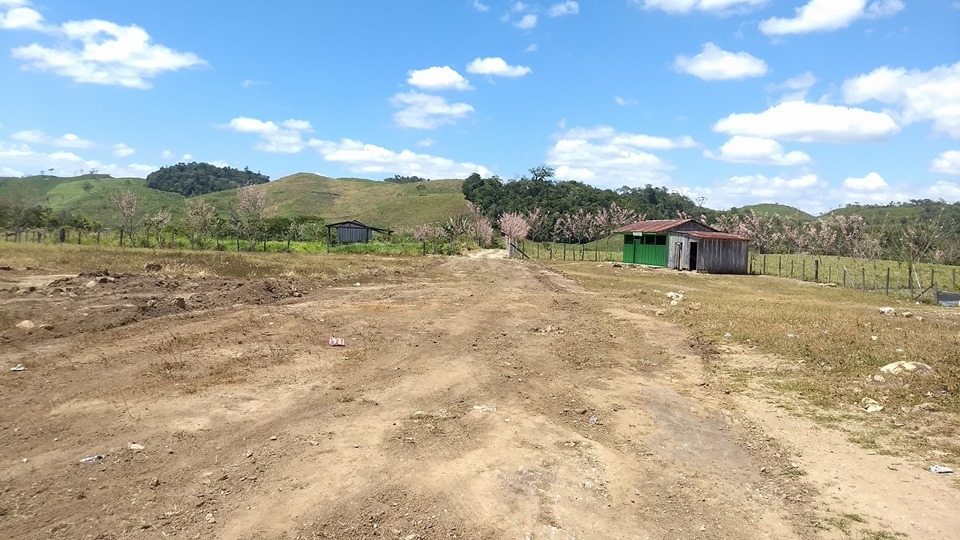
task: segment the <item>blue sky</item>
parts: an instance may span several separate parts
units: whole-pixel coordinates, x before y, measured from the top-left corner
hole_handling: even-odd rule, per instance
[[[924,0],[567,0],[540,3],[468,0],[312,1],[260,2],[0,0],[0,175],[34,174],[52,167],[61,176],[94,169],[117,176],[143,176],[161,166],[193,160],[251,168],[277,178],[297,172],[379,179],[397,174],[460,179],[475,171],[511,179],[542,163],[555,167],[559,177],[606,187],[660,185],[706,199],[706,206],[717,208],[776,201],[819,213],[851,202],[880,203],[918,198],[960,199],[960,2]]]

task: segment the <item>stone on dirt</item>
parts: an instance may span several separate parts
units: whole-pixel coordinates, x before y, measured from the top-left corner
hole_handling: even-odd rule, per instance
[[[898,361],[886,365],[880,368],[880,372],[890,374],[913,373],[929,373],[933,371],[933,369],[930,365],[920,362]]]
[[[894,308],[887,306],[888,307],[883,307],[879,308],[879,312],[882,314],[889,314],[891,315],[896,314],[896,310]]]
[[[150,272],[159,272],[162,268],[162,264],[155,262],[149,262],[144,265],[144,270]]]
[[[140,452],[144,450],[146,448],[142,445],[137,443],[131,443],[128,445],[128,449],[135,452]]]
[[[186,299],[183,297],[175,297],[171,302],[171,304],[175,306],[179,309],[186,309]]]
[[[29,330],[35,328],[35,323],[31,320],[24,320],[22,321],[16,325],[16,328],[25,330]]]
[[[92,288],[97,286],[98,285],[98,281],[96,280],[89,280],[85,285],[86,288]]]
[[[861,406],[865,411],[870,413],[879,412],[883,410],[883,406],[876,401],[870,398],[863,398],[860,403]]]

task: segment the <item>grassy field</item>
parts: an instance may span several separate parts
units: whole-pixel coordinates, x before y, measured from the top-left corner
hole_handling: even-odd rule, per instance
[[[748,367],[714,364],[714,368],[725,372],[734,381],[756,380],[774,393],[787,393],[817,407],[816,418],[827,423],[839,423],[851,414],[866,419],[866,428],[855,442],[868,445],[879,436],[888,448],[908,449],[920,438],[960,461],[956,416],[960,409],[960,310],[920,305],[850,289],[828,288],[793,280],[759,276],[715,276],[665,270],[618,268],[594,263],[553,261],[546,263],[590,289],[615,295],[623,306],[642,311],[661,310],[665,319],[688,327],[707,354],[729,344],[785,359],[784,364]],[[899,360],[919,361],[934,367],[933,375],[886,376],[884,381],[873,380],[880,367]],[[890,431],[890,416],[864,416],[858,403],[866,397],[879,401],[897,422],[910,424],[910,431]],[[665,293],[683,290],[686,299],[673,308]],[[882,315],[878,307],[888,305],[915,316]],[[933,412],[921,422],[911,414],[919,407]]]
[[[466,201],[462,193],[460,180],[439,180],[415,184],[399,184],[357,179],[333,179],[313,174],[299,173],[279,179],[262,186],[267,194],[267,217],[319,216],[328,222],[354,219],[376,226],[395,229],[444,220],[465,211]],[[111,195],[130,190],[140,198],[143,216],[164,208],[171,209],[175,219],[181,215],[186,198],[180,195],[146,188],[146,180],[134,178],[114,178],[86,175],[73,178],[38,176],[23,178],[0,178],[0,199],[17,195],[24,197],[32,205],[45,205],[57,213],[67,211],[108,226],[119,226],[119,215],[110,201]],[[236,197],[235,189],[200,196],[215,206],[222,215],[227,215]]]
[[[399,269],[416,269],[432,267],[443,259],[435,257],[400,257],[383,255],[268,253],[253,253],[221,251],[203,251],[85,246],[12,243],[0,243],[0,263],[17,268],[50,268],[65,272],[92,272],[106,269],[112,272],[143,273],[145,263],[156,262],[162,265],[165,273],[176,273],[241,278],[292,277],[315,279],[329,282],[369,275],[373,276]]]
[[[908,278],[908,264],[904,262],[883,260],[869,260],[846,257],[801,255],[761,255],[753,254],[751,262],[753,273],[786,277],[810,281],[815,281],[815,270],[819,263],[819,274],[816,281],[872,291],[886,292],[888,270],[890,275],[889,288],[891,292],[911,290],[911,282]],[[918,293],[935,282],[940,290],[956,290],[958,268],[954,266],[924,263],[919,263],[914,269],[912,288]]]

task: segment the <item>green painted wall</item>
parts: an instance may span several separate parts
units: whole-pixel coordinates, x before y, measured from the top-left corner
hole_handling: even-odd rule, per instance
[[[635,237],[630,234],[624,234],[623,262],[630,263],[666,267],[668,258],[668,245],[654,245],[642,243],[644,237]]]

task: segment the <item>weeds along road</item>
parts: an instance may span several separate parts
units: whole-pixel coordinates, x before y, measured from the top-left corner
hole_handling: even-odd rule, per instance
[[[797,475],[791,451],[761,428],[762,406],[748,408],[712,385],[695,343],[681,330],[618,306],[622,302],[589,292],[550,270],[510,260],[457,258],[412,277],[391,276],[378,283],[316,289],[299,298],[251,296],[265,305],[250,305],[242,295],[223,307],[193,306],[154,318],[97,326],[96,320],[116,321],[116,311],[171,294],[152,277],[134,291],[117,292],[128,277],[94,287],[82,298],[10,293],[0,303],[4,314],[28,312],[48,324],[83,315],[77,331],[45,339],[43,333],[8,330],[1,364],[25,364],[26,372],[3,372],[0,451],[0,538],[260,538],[669,539],[846,538],[841,529],[823,525],[851,507],[859,511],[853,524],[880,530],[899,521],[882,515],[881,502],[864,510],[843,497],[823,495],[832,485]],[[908,515],[911,531],[947,539],[956,519],[929,507],[932,516]],[[327,346],[330,336],[345,338],[346,348]],[[80,464],[80,458],[101,455],[103,460]],[[191,287],[190,278],[179,278],[178,287]]]

